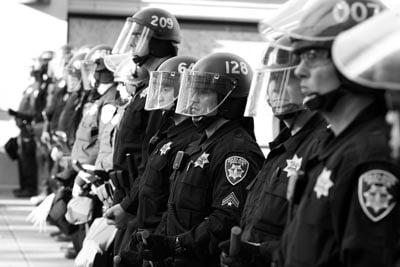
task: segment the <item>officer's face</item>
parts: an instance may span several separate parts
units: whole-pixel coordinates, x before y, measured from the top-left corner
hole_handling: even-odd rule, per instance
[[[172,87],[163,87],[160,92],[159,103],[160,101],[160,106],[166,108],[164,109],[168,109],[172,107],[172,103],[174,100],[174,88]]]
[[[299,81],[297,77],[295,77],[293,70],[288,70],[283,73],[275,76],[271,75],[271,79],[268,85],[267,94],[268,92],[268,102],[274,111],[275,108],[284,109],[291,106],[294,104],[300,105],[303,101],[303,97],[301,93]],[[283,110],[277,111],[275,112],[283,112]]]
[[[217,105],[217,95],[215,92],[208,90],[195,90],[192,95],[190,109],[191,107],[191,114],[196,115],[215,115],[218,111],[214,110]]]
[[[311,49],[307,50],[300,55],[301,60],[298,66],[295,71],[296,76],[300,79],[300,85],[302,94],[305,96],[315,93],[322,95],[330,92],[338,88],[340,84],[335,68],[332,61],[329,57],[329,51],[320,49]]]

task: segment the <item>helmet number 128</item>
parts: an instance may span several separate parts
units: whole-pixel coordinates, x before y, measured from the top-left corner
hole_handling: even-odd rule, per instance
[[[174,25],[172,18],[166,17],[159,17],[155,15],[152,16],[151,25],[152,25],[156,27],[166,28],[171,29],[175,26]]]
[[[225,61],[226,71],[227,74],[242,74],[246,75],[248,74],[248,70],[247,65],[243,62],[238,62],[233,60],[231,61]]]

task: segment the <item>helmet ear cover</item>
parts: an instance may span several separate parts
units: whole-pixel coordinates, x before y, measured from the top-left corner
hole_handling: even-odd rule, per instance
[[[149,43],[149,53],[154,56],[160,58],[168,56],[176,56],[178,51],[178,48],[177,43],[167,40],[163,40],[155,38],[151,38],[150,42]]]

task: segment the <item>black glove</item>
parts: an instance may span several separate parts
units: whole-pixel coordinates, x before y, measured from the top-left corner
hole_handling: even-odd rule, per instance
[[[114,257],[114,262],[115,266],[120,267],[139,266],[139,263],[141,263],[141,259],[136,251],[121,251],[119,255]]]
[[[230,240],[227,240],[220,243],[219,247],[222,251],[220,257],[220,262],[221,266],[237,267],[250,266],[255,266],[257,259],[261,258],[259,247],[245,242],[240,242],[240,250],[238,255],[232,256],[229,255]]]
[[[176,246],[176,237],[167,236],[154,234],[150,234],[146,241],[140,240],[138,246],[139,253],[145,260],[152,261],[159,261],[163,259],[174,255]]]

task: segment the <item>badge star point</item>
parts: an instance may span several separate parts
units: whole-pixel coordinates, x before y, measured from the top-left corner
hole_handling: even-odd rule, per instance
[[[167,143],[162,146],[160,150],[160,155],[165,155],[171,148],[172,143],[171,141]]]
[[[208,156],[211,155],[205,152],[195,161],[194,166],[195,167],[197,167],[204,168],[205,164],[209,163]]]
[[[287,164],[287,165],[283,170],[287,172],[287,176],[289,177],[294,175],[300,170],[302,162],[302,158],[300,158],[295,154],[292,159],[290,159],[286,160]]]
[[[330,178],[331,174],[332,171],[327,169],[328,168],[324,168],[318,178],[316,183],[314,187],[314,190],[318,199],[319,199],[323,196],[328,197],[329,193],[329,190],[334,184]]]

